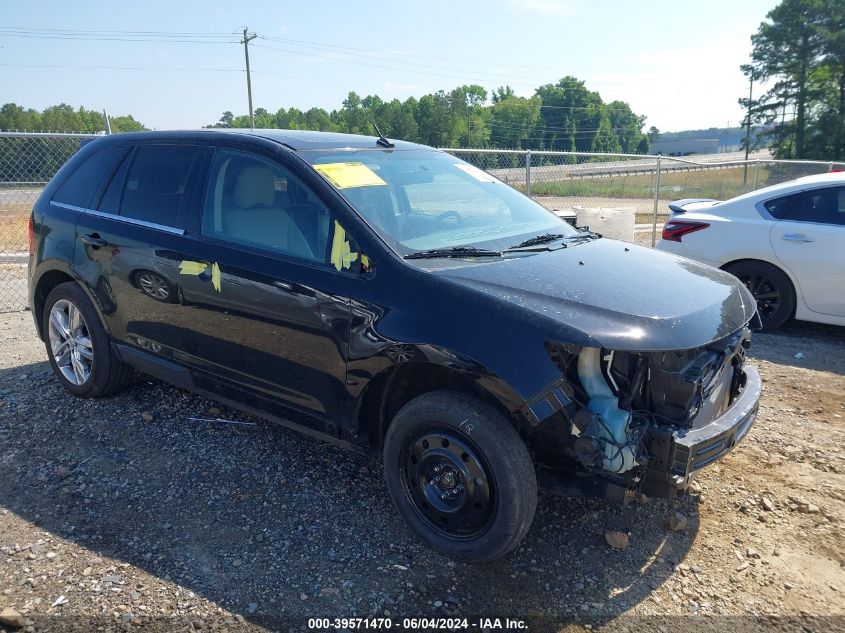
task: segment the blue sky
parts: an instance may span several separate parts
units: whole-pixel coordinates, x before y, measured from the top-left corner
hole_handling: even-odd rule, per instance
[[[10,101],[39,109],[62,101],[119,114],[130,113],[152,128],[192,128],[216,121],[224,110],[247,112],[243,51],[234,33],[244,26],[267,39],[256,39],[250,49],[255,106],[272,110],[290,106],[338,108],[348,91],[402,99],[466,83],[478,83],[490,89],[507,83],[528,97],[535,87],[571,74],[584,80],[606,100],[623,99],[662,131],[740,124],[743,115],[736,100],[747,93],[747,82],[737,67],[749,59],[750,37],[777,0],[637,0],[426,0],[360,1],[355,2],[247,1],[40,2],[0,1],[1,27],[79,31],[177,32],[199,34],[190,41],[128,41],[119,33],[108,40],[17,37],[0,33],[0,104]]]

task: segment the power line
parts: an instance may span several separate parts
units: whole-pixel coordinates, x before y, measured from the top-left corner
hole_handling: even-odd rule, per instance
[[[231,72],[242,73],[245,71],[240,68],[219,68],[197,67],[158,67],[136,66],[89,65],[71,65],[49,64],[26,64],[6,63],[0,62],[0,66],[5,67],[35,68],[56,69],[117,70],[140,71],[154,71],[158,72],[167,71],[190,72]]]
[[[399,53],[388,51],[379,51],[372,49],[317,42],[305,40],[267,36],[262,36],[263,39],[280,43],[293,44],[315,48],[336,49],[343,51],[354,51],[385,56],[394,56]],[[431,59],[442,61],[481,65],[492,65],[490,60],[457,59],[452,57],[441,57],[429,55],[415,55],[415,57]],[[545,69],[559,71],[558,67],[541,66],[534,64],[515,64],[495,62],[495,65],[501,67]],[[572,69],[584,72],[604,72],[599,69]],[[652,72],[639,70],[629,71],[625,73],[647,73]],[[619,70],[615,67],[614,72]]]
[[[114,30],[96,30],[74,29],[60,29],[44,28],[20,27],[0,26],[0,31],[14,31],[40,33],[62,33],[85,34],[95,35],[102,34],[147,35],[182,36],[232,36],[231,32],[183,32],[161,31]]]

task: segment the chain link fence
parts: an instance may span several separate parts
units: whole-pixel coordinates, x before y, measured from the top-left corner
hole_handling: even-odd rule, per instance
[[[0,311],[24,310],[28,303],[26,277],[28,254],[28,222],[32,206],[43,188],[61,167],[86,141],[96,137],[92,135],[0,132]]]
[[[528,195],[550,210],[573,210],[586,213],[620,210],[633,212],[635,220],[634,241],[646,245],[653,245],[669,215],[668,203],[681,198],[710,198],[723,200],[764,187],[801,177],[845,168],[845,163],[816,161],[783,161],[771,159],[766,152],[765,157],[745,160],[721,161],[718,156],[706,159],[634,155],[510,150],[446,149],[450,153],[492,174]]]
[[[743,161],[727,161],[617,154],[478,149],[446,149],[450,153],[487,171],[517,189],[526,193],[550,210],[575,210],[586,214],[619,209],[632,211],[635,219],[634,242],[652,245],[668,216],[668,203],[679,198],[708,198],[725,199],[762,187],[803,176],[845,168],[845,163],[806,161],[776,161],[766,157]],[[97,137],[92,135],[0,132],[0,311],[22,310],[27,306],[26,270],[28,255],[28,221],[31,209],[41,190],[59,169],[86,141]]]

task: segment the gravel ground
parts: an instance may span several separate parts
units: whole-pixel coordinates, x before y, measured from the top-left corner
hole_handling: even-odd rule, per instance
[[[533,527],[518,551],[503,560],[479,567],[456,563],[423,548],[397,518],[381,479],[380,464],[261,421],[254,427],[209,426],[188,421],[190,415],[219,415],[215,403],[139,375],[129,390],[105,400],[74,400],[54,381],[28,312],[0,316],[0,629],[21,625],[28,630],[307,630],[307,617],[389,616],[399,630],[402,617],[460,616],[470,618],[470,630],[481,630],[477,617],[526,619],[532,630],[584,630],[585,623],[601,630],[762,630],[831,631],[845,628],[845,340],[843,329],[795,323],[778,335],[756,335],[751,354],[766,382],[759,420],[735,452],[700,475],[692,495],[672,502],[655,500],[627,507],[600,500],[561,499],[542,493]],[[606,531],[624,532],[630,543],[624,550],[609,547]],[[219,407],[222,418],[250,419]]]

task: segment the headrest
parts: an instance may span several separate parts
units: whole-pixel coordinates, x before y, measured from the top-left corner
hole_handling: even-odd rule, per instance
[[[235,207],[243,208],[262,207],[269,207],[273,205],[274,199],[274,178],[272,170],[267,166],[253,165],[243,167],[238,174],[233,193],[233,202]]]

